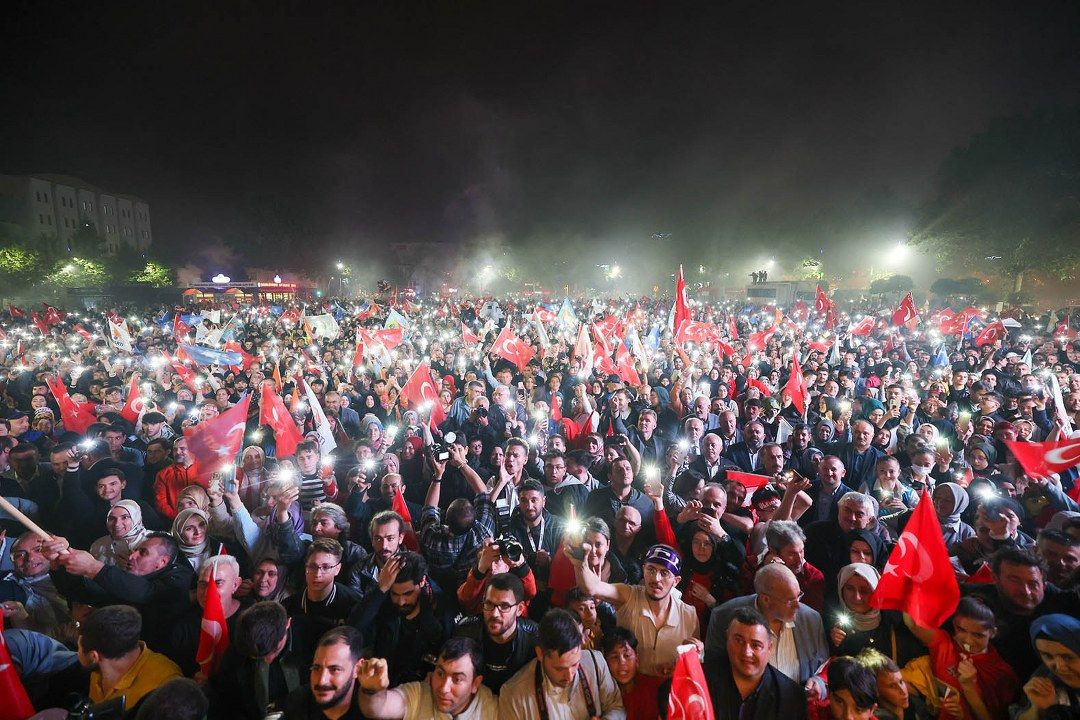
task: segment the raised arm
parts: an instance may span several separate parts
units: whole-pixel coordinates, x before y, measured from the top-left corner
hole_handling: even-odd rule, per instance
[[[389,688],[388,665],[384,658],[361,659],[358,670],[358,678],[360,687],[359,706],[364,716],[376,720],[402,720],[407,712],[406,698],[401,690]]]
[[[567,556],[574,568],[577,584],[587,593],[601,600],[605,600],[617,605],[621,605],[629,599],[630,586],[620,583],[613,584],[604,582],[586,563],[568,554]],[[583,542],[582,546],[588,553],[588,544]]]

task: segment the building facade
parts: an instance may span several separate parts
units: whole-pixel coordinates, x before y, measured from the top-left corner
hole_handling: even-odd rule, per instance
[[[67,176],[42,174],[38,175],[0,175],[0,228],[7,235],[32,242],[67,244],[80,229],[90,229],[103,239],[106,251],[112,253],[126,246],[145,252],[154,241],[149,206],[146,201],[132,195],[109,192],[78,178]]]

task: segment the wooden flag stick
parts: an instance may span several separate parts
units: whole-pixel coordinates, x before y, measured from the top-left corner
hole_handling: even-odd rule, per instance
[[[49,541],[53,540],[52,536],[43,529],[7,500],[8,499],[0,495],[0,507],[17,520],[25,527],[37,535],[44,541]]]

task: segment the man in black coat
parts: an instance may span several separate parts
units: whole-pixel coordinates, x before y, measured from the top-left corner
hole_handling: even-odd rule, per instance
[[[66,539],[58,536],[43,545],[43,552],[52,564],[51,576],[58,590],[69,600],[95,606],[127,604],[135,607],[143,616],[143,638],[152,650],[167,652],[171,628],[191,609],[190,592],[196,582],[192,565],[181,556],[176,541],[171,535],[156,532],[151,534],[130,554],[126,569],[102,563],[87,552],[72,548]]]
[[[726,652],[706,654],[705,674],[715,714],[716,720],[739,720],[744,717],[762,720],[803,720],[806,716],[806,695],[801,687],[769,664],[775,641],[770,633],[769,623],[761,613],[752,607],[736,609],[726,632]]]
[[[523,583],[518,577],[510,573],[500,573],[489,578],[485,590],[482,617],[472,616],[465,619],[454,630],[454,635],[473,638],[483,650],[483,682],[494,693],[498,693],[504,683],[536,656],[535,650],[539,631],[536,622],[520,616],[525,610]]]

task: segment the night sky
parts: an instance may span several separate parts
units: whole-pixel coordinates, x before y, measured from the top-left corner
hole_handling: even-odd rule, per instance
[[[524,255],[586,251],[591,259],[653,252],[718,265],[755,261],[764,252],[785,256],[820,253],[841,265],[848,248],[894,242],[912,229],[919,206],[932,194],[939,163],[997,116],[1080,102],[1080,2],[1040,3],[719,3],[681,6],[669,3],[359,3],[338,15],[305,3],[283,11],[274,3],[169,4],[85,3],[55,10],[50,3],[19,3],[5,12],[0,172],[62,172],[149,200],[159,249],[179,259],[222,238],[264,249],[289,247],[283,256],[303,266],[376,255],[384,240],[432,240],[460,244],[463,255],[500,240]],[[659,250],[652,234],[672,233]]]

